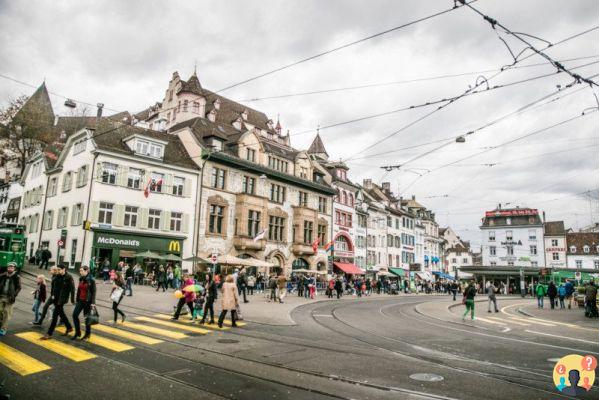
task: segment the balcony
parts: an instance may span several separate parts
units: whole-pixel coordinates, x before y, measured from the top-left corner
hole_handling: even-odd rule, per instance
[[[235,248],[242,251],[249,250],[264,250],[266,240],[262,239],[254,242],[253,238],[241,236],[235,236],[233,242]]]
[[[315,253],[311,245],[310,244],[298,243],[294,243],[292,246],[292,252],[295,254],[300,256],[307,255],[307,256],[314,255]]]

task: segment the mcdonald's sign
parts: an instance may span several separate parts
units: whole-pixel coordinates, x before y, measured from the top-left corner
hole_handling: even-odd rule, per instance
[[[168,248],[169,251],[176,252],[180,252],[181,250],[181,246],[180,241],[175,240],[171,240],[169,243]]]

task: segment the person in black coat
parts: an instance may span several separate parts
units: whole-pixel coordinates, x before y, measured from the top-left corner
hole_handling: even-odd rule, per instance
[[[76,304],[73,313],[73,322],[75,329],[75,333],[71,339],[74,340],[80,337],[81,333],[79,317],[80,314],[83,310],[85,322],[85,334],[80,340],[85,340],[89,339],[91,332],[91,326],[87,317],[91,311],[91,307],[95,304],[96,290],[96,284],[87,266],[82,266],[79,271],[80,277],[76,295]]]
[[[214,315],[214,309],[213,304],[217,297],[217,288],[215,283],[211,274],[207,274],[206,277],[205,289],[206,293],[206,303],[205,301],[203,316],[199,324],[204,324],[206,319],[207,313],[210,312],[210,319],[209,324],[215,324]]]
[[[343,285],[338,276],[336,280],[334,286],[336,291],[337,297],[338,300],[341,296],[343,291]]]
[[[17,296],[21,289],[20,277],[16,271],[16,264],[13,262],[9,262],[5,271],[0,276],[0,336],[5,336],[8,322],[12,314],[12,309]]]
[[[547,294],[550,300],[551,305],[551,309],[555,308],[557,294],[558,294],[557,288],[554,282],[552,281],[548,284]]]
[[[71,275],[66,272],[66,267],[63,263],[58,266],[58,274],[52,290],[51,296],[53,300],[54,309],[50,326],[46,334],[40,339],[45,340],[51,339],[59,317],[61,318],[64,323],[66,330],[63,336],[68,336],[73,329],[64,311],[64,305],[67,304],[70,298],[71,303],[74,303],[74,295],[75,291],[74,286],[74,281]]]

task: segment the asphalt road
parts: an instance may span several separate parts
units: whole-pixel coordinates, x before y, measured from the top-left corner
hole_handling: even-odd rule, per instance
[[[174,324],[151,310],[124,309],[131,323],[107,328],[95,335],[99,340],[93,343],[73,342],[58,335],[52,340],[59,348],[42,348],[37,340],[25,340],[30,335],[39,335],[42,331],[29,325],[31,301],[23,295],[17,303],[9,333],[0,343],[0,378],[4,385],[0,393],[10,394],[12,399],[100,399],[118,397],[132,399],[162,399],[166,397],[250,399],[319,399],[330,398],[353,399],[551,399],[566,398],[554,390],[551,375],[554,361],[547,361],[570,353],[599,355],[599,327],[579,327],[530,318],[517,312],[521,299],[503,300],[501,313],[482,313],[480,320],[461,322],[458,308],[447,308],[453,303],[446,296],[422,296],[317,302],[295,309],[292,314],[295,326],[273,326],[250,323],[239,329],[204,330],[183,320]],[[599,386],[577,398],[599,399]],[[412,378],[412,374],[426,374],[443,380],[421,381]],[[110,303],[106,302],[100,308],[101,315],[108,315]]]

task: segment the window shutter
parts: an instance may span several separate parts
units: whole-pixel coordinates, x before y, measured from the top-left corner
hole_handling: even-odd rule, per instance
[[[164,184],[165,188],[163,191],[163,192],[171,194],[173,193],[173,175],[171,174],[165,174],[165,180]]]
[[[189,227],[189,214],[183,214],[182,219],[182,232],[184,233],[188,233]]]
[[[183,192],[184,197],[191,197],[191,194],[192,180],[188,178],[185,178],[185,180]]]
[[[64,214],[63,225],[63,227],[66,227],[68,224],[69,209],[70,208],[66,207],[64,209],[65,216]]]
[[[81,207],[81,213],[79,217],[79,220],[76,221],[76,224],[81,224],[85,217],[85,205],[82,203],[80,203]]]
[[[75,220],[76,214],[77,203],[72,206],[71,217],[71,225],[74,226],[77,224],[77,221]]]
[[[82,170],[83,174],[82,175],[81,186],[85,186],[87,184],[87,180],[88,176],[89,165],[85,164],[87,165],[82,166],[85,168]]]
[[[170,226],[170,218],[171,214],[170,211],[164,211],[164,209],[161,213],[161,230],[165,231],[169,230]]]
[[[98,162],[96,168],[96,178],[97,180],[101,180],[103,173],[103,164],[100,162]]]
[[[139,211],[139,219],[140,217],[139,223],[139,227],[142,228],[147,229],[148,227],[148,209],[146,208],[140,208]]]
[[[123,205],[116,205],[115,208],[116,213],[114,221],[114,225],[117,226],[123,226],[124,222],[124,212],[125,206]]]
[[[90,207],[90,217],[89,215],[90,220],[92,223],[96,223],[98,222],[99,206],[99,202],[95,201],[92,201]]]
[[[128,175],[129,171],[129,167],[127,166],[120,166],[118,171],[117,180],[117,185],[122,186],[126,186],[127,184]]]

